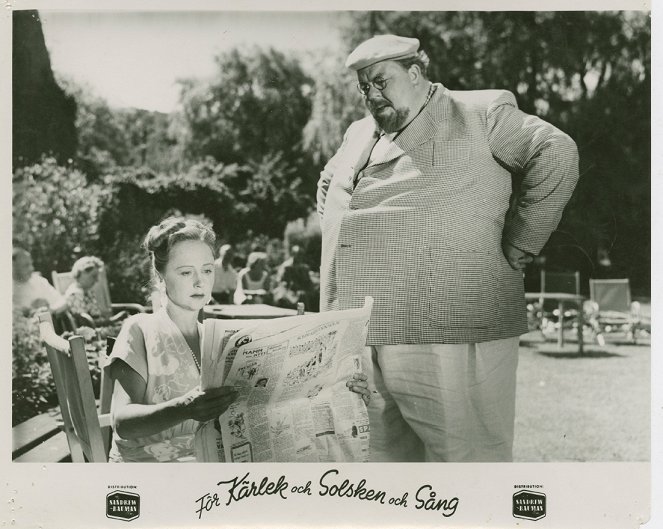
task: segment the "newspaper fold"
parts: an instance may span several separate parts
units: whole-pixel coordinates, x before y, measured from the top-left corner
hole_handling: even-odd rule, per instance
[[[207,319],[204,323],[201,365],[201,388],[207,389],[223,385],[236,387],[239,397],[218,420],[205,423],[196,431],[195,446],[198,461],[258,462],[275,461],[300,462],[367,461],[369,456],[369,423],[366,407],[360,396],[347,388],[346,383],[354,373],[361,371],[361,358],[374,299],[367,297],[362,308],[264,320],[235,320]]]

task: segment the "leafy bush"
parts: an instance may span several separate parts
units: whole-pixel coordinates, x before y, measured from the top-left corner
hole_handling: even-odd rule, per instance
[[[57,405],[57,399],[55,387],[45,350],[40,341],[38,326],[34,318],[25,317],[20,310],[14,310],[12,324],[12,427]]]
[[[15,170],[13,177],[13,239],[32,253],[35,266],[45,277],[50,277],[52,271],[65,271],[70,269],[73,262],[77,257],[86,253],[93,253],[98,244],[97,219],[98,203],[104,191],[99,185],[88,185],[85,175],[72,167],[59,166],[54,158],[45,158],[42,162]]]

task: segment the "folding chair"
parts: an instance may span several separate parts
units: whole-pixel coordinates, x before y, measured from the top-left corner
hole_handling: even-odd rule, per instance
[[[107,462],[108,444],[104,442],[104,433],[101,428],[110,428],[110,414],[99,414],[96,407],[91,378],[86,355],[84,339],[77,335],[66,340],[55,334],[50,313],[38,313],[40,336],[45,346],[55,383],[64,427],[73,462]]]
[[[580,275],[579,271],[569,272],[549,272],[542,268],[540,275],[540,291],[543,293],[550,293],[554,292],[580,295]],[[539,299],[540,321],[540,326],[542,333],[551,325],[555,325],[559,320],[559,305],[557,301],[553,299]],[[572,322],[577,316],[577,312],[580,308],[573,302],[567,302],[567,306],[565,312],[563,320],[566,322]]]
[[[99,304],[100,308],[109,314],[115,314],[123,310],[125,310],[131,313],[148,312],[146,307],[137,303],[115,303],[111,302],[110,292],[105,268],[102,267],[99,271],[98,280],[93,288],[93,292]],[[53,271],[52,276],[53,284],[60,293],[64,294],[69,286],[75,280],[70,272],[59,272]]]
[[[605,343],[604,334],[616,330],[624,332],[627,340],[635,343],[637,339],[636,334],[637,330],[641,328],[643,319],[640,313],[640,303],[632,302],[629,278],[624,279],[590,279],[589,283],[590,289],[590,301],[587,305],[588,318],[587,319],[595,333],[598,343],[602,345]]]

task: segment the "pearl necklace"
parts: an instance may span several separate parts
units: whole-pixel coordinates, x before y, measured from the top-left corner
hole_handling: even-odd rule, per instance
[[[201,367],[199,362],[195,354],[188,344],[186,345],[188,346],[195,364],[197,369],[200,374],[201,371]]]
[[[201,367],[199,362],[194,352],[190,346],[183,333],[182,332],[182,336],[186,345],[189,350],[194,361],[196,367],[199,373],[201,372]],[[200,337],[199,340],[200,342]]]

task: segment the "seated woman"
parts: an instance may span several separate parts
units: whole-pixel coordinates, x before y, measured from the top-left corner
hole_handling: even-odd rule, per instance
[[[217,419],[236,398],[236,391],[228,386],[202,391],[199,386],[202,325],[197,320],[199,310],[210,300],[214,278],[214,232],[197,221],[171,217],[149,230],[144,244],[151,258],[153,277],[164,293],[165,304],[155,314],[138,314],[127,319],[116,341],[107,366],[115,382],[112,409],[114,435],[109,460],[113,462],[174,462],[195,460],[193,442],[197,423]],[[369,399],[365,375],[358,374],[348,382],[348,388]]]
[[[13,285],[12,294],[14,323],[17,324],[22,319],[31,319],[37,312],[48,311],[52,314],[55,331],[59,334],[66,330],[73,331],[75,326],[72,316],[68,311],[67,300],[43,277],[39,273],[34,271],[33,263],[31,254],[23,248],[15,247],[12,254],[12,265]]]
[[[99,272],[103,266],[103,262],[99,258],[92,256],[85,256],[77,260],[72,267],[71,273],[75,281],[66,290],[65,295],[71,311],[79,324],[94,326],[107,325],[119,321],[127,316],[125,310],[113,316],[110,310],[99,303],[93,288],[98,283]]]
[[[263,252],[251,252],[247,260],[247,266],[240,271],[237,278],[237,286],[234,296],[234,303],[239,305],[242,304],[252,304],[267,303],[271,300],[269,295],[270,289],[270,279],[267,267],[267,254]]]
[[[54,315],[61,314],[68,309],[67,301],[47,280],[34,270],[31,253],[22,248],[14,247],[12,257],[12,263],[13,287],[12,292],[14,309],[20,310],[24,316],[29,316],[41,310],[48,310]]]

